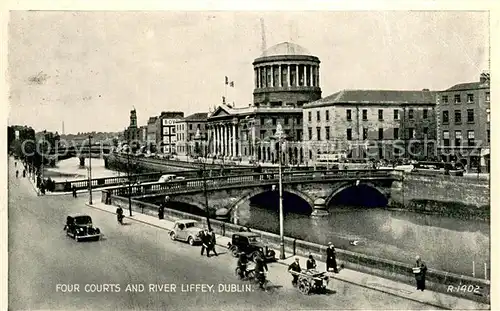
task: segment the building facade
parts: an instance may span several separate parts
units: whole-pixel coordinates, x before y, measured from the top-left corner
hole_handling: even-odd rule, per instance
[[[148,144],[151,145],[157,146],[157,139],[156,141],[157,136],[158,126],[157,122],[158,118],[157,116],[153,117],[150,117],[147,124],[147,137],[146,139]]]
[[[303,114],[304,146],[307,150],[307,160],[314,161],[319,154],[346,154],[348,158],[377,159],[384,159],[389,160],[399,157],[422,158],[429,158],[434,156],[436,131],[435,112],[435,93],[426,89],[421,91],[369,90],[343,90],[317,101],[304,105]]]
[[[158,118],[158,127],[159,131],[158,140],[160,148],[160,152],[167,154],[177,154],[176,145],[176,141],[177,137],[176,132],[176,123],[181,119],[185,117],[183,112],[172,111],[174,112],[162,112]]]
[[[490,77],[489,73],[481,73],[479,82],[463,83],[455,85],[446,90],[439,92],[437,99],[437,114],[439,155],[443,161],[450,161],[461,162],[463,166],[470,170],[477,170],[479,165],[480,169],[489,171],[490,161]]]
[[[176,123],[177,143],[177,153],[180,155],[185,155],[195,157],[202,156],[207,154],[207,150],[201,150],[201,142],[206,140],[207,136],[206,125],[207,121],[208,113],[195,113],[181,120]],[[194,138],[199,131],[199,135],[200,133],[199,141]]]
[[[255,86],[253,94],[253,103],[250,107],[238,108],[221,105],[207,118],[209,151],[211,156],[222,158],[239,158],[246,160],[264,162],[278,162],[278,143],[275,138],[277,123],[281,124],[287,140],[282,149],[282,158],[285,163],[299,163],[303,161],[303,151],[300,143],[303,134],[302,121],[302,107],[305,103],[321,99],[321,89],[319,85],[319,59],[300,46],[289,42],[284,42],[271,47],[253,62],[254,70]]]

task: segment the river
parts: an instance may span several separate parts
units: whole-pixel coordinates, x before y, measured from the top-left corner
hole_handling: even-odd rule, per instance
[[[59,161],[58,161],[55,167],[44,167],[44,177],[46,178],[50,177],[52,180],[61,182],[66,180],[68,181],[86,179],[88,178],[88,174],[89,160],[87,157],[85,160],[85,166],[80,168],[79,163],[79,158],[75,157]],[[98,178],[118,176],[125,173],[122,173],[104,168],[104,159],[93,158],[91,159],[92,173],[92,178]]]

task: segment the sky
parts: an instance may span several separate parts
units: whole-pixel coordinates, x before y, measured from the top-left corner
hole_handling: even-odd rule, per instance
[[[320,59],[320,85],[324,97],[343,89],[443,90],[457,83],[478,81],[480,72],[488,69],[489,51],[488,12],[442,11],[401,11],[273,12],[185,12],[163,11],[137,12],[87,11],[11,11],[8,29],[8,46],[9,124],[28,124],[37,130],[62,131],[63,120],[66,134],[91,131],[121,131],[128,126],[130,110],[136,107],[139,125],[146,125],[148,118],[164,111],[183,111],[186,116],[198,112],[204,112],[221,103],[221,96],[225,96],[238,107],[246,107],[252,104],[254,83],[253,60],[261,55],[264,41],[267,48],[284,41],[290,41],[302,46]],[[235,82],[235,88],[224,89],[224,76]],[[264,22],[266,40],[262,40],[261,17]]]

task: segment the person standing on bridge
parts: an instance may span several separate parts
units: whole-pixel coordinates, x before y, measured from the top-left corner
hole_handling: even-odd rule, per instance
[[[77,198],[77,190],[75,185],[73,185],[72,188],[72,193],[74,198]]]
[[[416,262],[414,267],[413,270],[415,276],[417,288],[417,290],[425,291],[425,277],[427,269],[426,265],[425,264],[420,258],[420,256],[416,256]]]

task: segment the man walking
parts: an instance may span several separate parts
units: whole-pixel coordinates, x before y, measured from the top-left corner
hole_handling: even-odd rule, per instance
[[[209,254],[211,250],[214,254],[216,255],[214,256],[219,256],[218,255],[215,249],[216,241],[216,236],[214,231],[212,230],[210,230],[210,238],[208,246],[209,248],[207,250],[207,254]]]
[[[293,278],[292,281],[292,285],[295,286],[297,285],[299,275],[297,274],[301,272],[301,269],[298,256],[296,257],[294,262],[288,266],[288,271],[296,272],[291,274]]]
[[[338,273],[338,270],[336,260],[336,252],[334,246],[330,241],[328,244],[328,247],[326,251],[327,255],[326,265],[326,269],[327,273],[330,269],[332,269],[333,267],[334,273]]]
[[[206,250],[207,257],[210,257],[209,252],[209,245],[211,237],[210,236],[207,229],[204,230],[200,232],[201,236],[200,236],[202,244],[201,251],[201,252],[202,257],[205,250]]]

